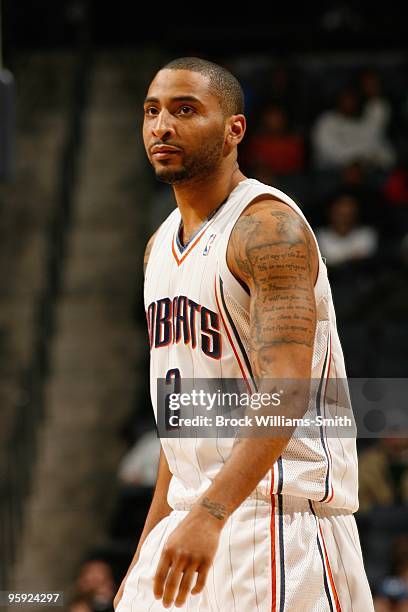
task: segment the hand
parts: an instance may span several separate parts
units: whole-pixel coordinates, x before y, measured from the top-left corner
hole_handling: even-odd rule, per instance
[[[203,590],[208,573],[218,548],[220,533],[225,522],[213,517],[204,515],[200,512],[192,510],[173,532],[169,537],[163,549],[154,578],[154,584],[153,588],[155,599],[161,599],[164,607],[170,607],[175,599],[175,607],[181,607],[185,602],[189,594],[198,594]],[[195,572],[199,573],[196,583],[191,590],[191,587]]]

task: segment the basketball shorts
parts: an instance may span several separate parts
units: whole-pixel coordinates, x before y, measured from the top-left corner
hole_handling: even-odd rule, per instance
[[[138,561],[129,574],[117,612],[156,612],[165,610],[195,612],[374,612],[373,603],[363,564],[359,538],[353,514],[343,510],[333,509],[324,504],[288,496],[274,495],[270,501],[249,498],[234,512],[222,530],[218,549],[203,591],[196,595],[189,595],[183,607],[164,608],[161,601],[154,599],[152,584],[162,549],[169,535],[186,515],[187,510],[174,510],[154,528],[144,542]]]

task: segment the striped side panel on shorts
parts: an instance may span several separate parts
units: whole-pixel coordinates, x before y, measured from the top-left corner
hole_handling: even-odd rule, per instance
[[[324,587],[326,595],[328,600],[329,606],[331,612],[342,612],[338,596],[333,577],[322,530],[317,516],[313,508],[312,502],[309,500],[310,509],[315,518],[317,530],[317,544],[322,563]]]
[[[270,492],[271,502],[271,513],[270,526],[271,548],[271,612],[284,612],[285,606],[285,571],[284,548],[283,513],[283,498],[281,494],[275,495],[273,492],[274,483],[273,470],[272,473],[272,479]],[[280,578],[278,583],[278,570]]]

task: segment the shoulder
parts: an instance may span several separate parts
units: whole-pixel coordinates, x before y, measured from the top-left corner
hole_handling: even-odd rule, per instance
[[[144,275],[146,272],[146,270],[150,255],[155,239],[159,230],[159,227],[154,233],[148,240],[145,249],[144,256],[143,267]]]
[[[315,242],[311,232],[304,220],[291,206],[280,200],[268,196],[262,195],[253,200],[245,209],[237,220],[231,233],[231,241],[247,247],[261,243],[267,238],[272,248],[278,239],[280,243],[286,243],[289,248],[292,244],[301,243],[306,243],[310,244],[311,251],[316,251]]]
[[[241,283],[249,284],[250,278],[259,267],[260,271],[269,257],[282,260],[286,258],[296,256],[296,249],[306,264],[311,276],[316,280],[318,268],[318,256],[315,241],[309,228],[303,219],[295,210],[285,203],[270,196],[263,195],[256,198],[243,212],[235,224],[231,234],[227,252],[227,262],[231,271]]]
[[[315,129],[324,128],[335,124],[338,122],[339,116],[338,114],[330,110],[323,112],[320,116],[319,115],[315,121],[314,127]]]
[[[307,227],[300,215],[290,206],[281,200],[269,195],[260,195],[253,200],[244,210],[238,219],[235,225],[234,230],[242,224],[246,225],[250,224],[254,225],[266,222],[269,228],[281,229],[281,223],[286,220],[293,229],[298,228],[305,228]]]
[[[179,219],[179,212],[177,206],[159,226],[156,230],[150,237],[147,242],[145,249],[144,256],[144,261],[143,265],[144,273],[145,274],[150,255],[152,249],[158,234],[160,230],[165,231],[167,227],[171,227],[171,224]]]

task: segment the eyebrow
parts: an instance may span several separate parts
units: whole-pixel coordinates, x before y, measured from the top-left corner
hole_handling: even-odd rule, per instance
[[[201,102],[197,97],[190,95],[179,95],[181,96],[176,96],[172,98],[171,97],[171,101],[186,101],[195,102],[201,104]],[[144,104],[151,102],[159,103],[159,99],[155,97],[147,97],[144,102]]]

